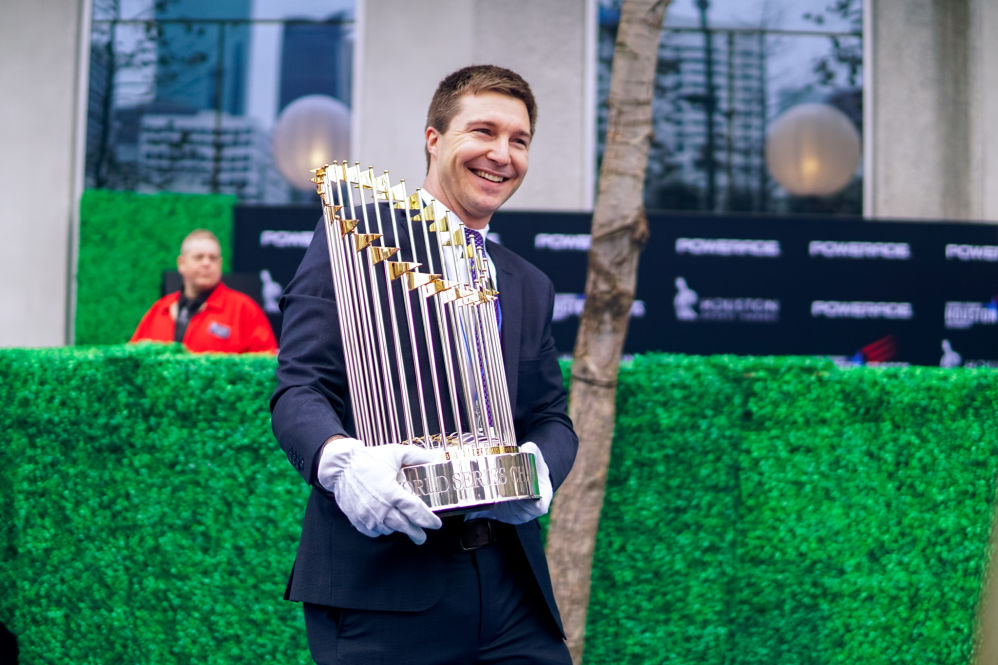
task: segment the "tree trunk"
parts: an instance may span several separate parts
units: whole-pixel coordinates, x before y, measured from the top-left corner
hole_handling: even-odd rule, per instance
[[[649,233],[643,203],[643,187],[652,132],[652,100],[661,29],[669,0],[624,0],[612,64],[606,146],[600,173],[598,195],[592,226],[592,244],[589,252],[585,300],[573,360],[570,405],[570,414],[580,439],[580,451],[573,472],[560,489],[551,514],[547,552],[573,662],[582,662],[593,553],[607,476],[615,414],[616,380],[634,294],[639,254]]]

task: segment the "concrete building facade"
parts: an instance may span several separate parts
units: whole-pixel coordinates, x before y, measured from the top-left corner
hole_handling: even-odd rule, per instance
[[[998,134],[989,127],[998,110],[998,90],[993,84],[998,73],[998,44],[993,37],[998,26],[998,5],[990,0],[915,0],[903,3],[866,0],[864,8],[865,126],[865,161],[864,216],[879,219],[915,219],[998,222],[998,189],[990,185],[998,175]]]
[[[354,71],[352,156],[418,185],[425,170],[421,142],[426,104],[438,80],[455,68],[471,62],[493,62],[521,71],[534,87],[540,110],[529,179],[509,204],[512,209],[585,210],[593,206],[596,0],[511,0],[503,4],[477,0],[358,0]],[[998,68],[998,42],[989,38],[998,24],[998,5],[988,0],[914,0],[898,3],[865,2],[864,214],[872,219],[919,219],[998,222],[998,189],[989,186],[998,167],[998,134],[988,130],[998,105],[998,92],[989,84]],[[9,0],[0,7],[0,86],[6,93],[0,108],[0,139],[5,159],[0,162],[0,271],[0,346],[55,346],[72,341],[76,232],[84,166],[91,0]]]
[[[56,0],[40,3],[30,0],[8,0],[0,6],[0,83],[5,96],[0,104],[0,144],[4,153],[0,163],[0,346],[59,346],[69,340],[70,304],[74,299],[76,230],[82,185],[87,95],[87,75],[91,0]]]

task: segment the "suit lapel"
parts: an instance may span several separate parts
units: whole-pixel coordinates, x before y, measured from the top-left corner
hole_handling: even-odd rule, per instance
[[[502,328],[500,334],[502,347],[504,368],[507,380],[511,405],[515,411],[522,322],[522,309],[524,302],[523,285],[519,274],[513,270],[504,249],[492,245],[489,249],[490,257],[496,267],[500,306],[502,314]]]

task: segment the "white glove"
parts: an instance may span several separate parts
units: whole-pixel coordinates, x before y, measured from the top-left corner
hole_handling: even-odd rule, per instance
[[[532,442],[525,442],[520,447],[520,451],[533,453],[536,462],[540,499],[527,499],[497,503],[487,510],[468,514],[466,519],[483,518],[488,518],[514,525],[527,522],[548,513],[553,496],[553,489],[548,467],[538,446]]]
[[[322,450],[316,478],[323,487],[332,492],[339,507],[356,529],[365,535],[375,537],[398,531],[406,534],[416,544],[423,544],[427,537],[424,528],[436,529],[442,526],[441,519],[429,509],[424,502],[403,488],[397,481],[397,474],[402,466],[435,462],[438,458],[435,453],[413,445],[391,444],[368,447],[357,439],[344,438],[327,441]]]

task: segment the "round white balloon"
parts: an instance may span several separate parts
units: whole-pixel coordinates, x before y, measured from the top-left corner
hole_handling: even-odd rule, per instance
[[[305,191],[314,190],[311,171],[333,161],[346,161],[348,157],[350,134],[350,111],[343,103],[330,96],[316,94],[300,97],[287,106],[279,115],[272,134],[272,150],[277,167],[286,180],[295,188]]]
[[[861,152],[860,135],[846,114],[831,106],[817,103],[806,103],[790,108],[770,124],[767,134],[765,151],[766,163],[773,178],[790,193],[802,196],[826,196],[837,193],[848,184],[857,168]]]

